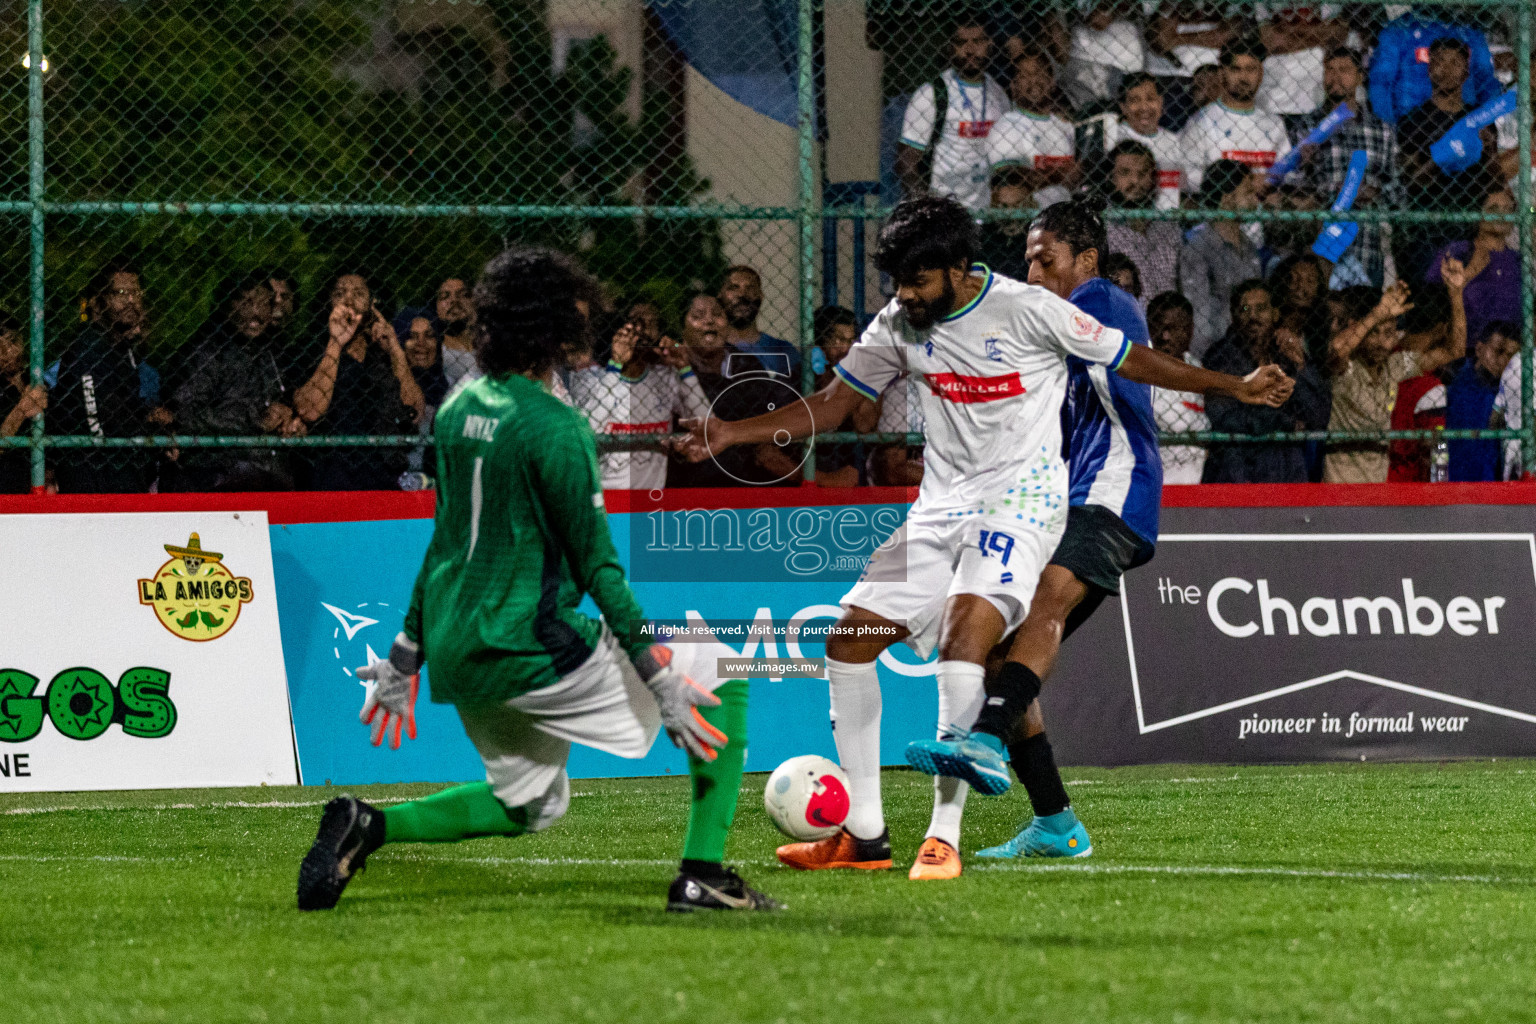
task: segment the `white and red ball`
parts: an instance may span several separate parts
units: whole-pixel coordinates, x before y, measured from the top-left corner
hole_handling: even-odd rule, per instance
[[[848,777],[835,762],[818,755],[802,755],[783,762],[769,777],[764,794],[765,810],[782,833],[796,840],[813,841],[833,835],[846,818],[849,808]]]

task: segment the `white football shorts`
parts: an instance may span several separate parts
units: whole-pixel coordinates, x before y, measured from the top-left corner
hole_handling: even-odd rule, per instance
[[[1005,634],[1018,628],[1027,614],[1041,573],[1048,563],[1065,529],[1065,515],[1034,526],[1011,512],[954,516],[913,516],[874,552],[860,579],[839,602],[843,608],[860,607],[906,627],[911,633],[905,642],[919,657],[927,658],[935,648],[943,612],[950,597],[963,594],[978,595],[991,603],[1005,619]]]

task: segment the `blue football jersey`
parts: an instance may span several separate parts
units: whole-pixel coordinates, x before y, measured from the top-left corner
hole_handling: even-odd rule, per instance
[[[1112,370],[1069,356],[1070,383],[1063,407],[1064,454],[1069,466],[1069,505],[1094,504],[1116,513],[1136,534],[1153,543],[1158,536],[1162,475],[1150,386],[1126,380]],[[1147,345],[1151,342],[1146,322],[1134,298],[1104,278],[1096,278],[1075,288],[1068,301],[1106,325],[1121,331],[1131,343]]]

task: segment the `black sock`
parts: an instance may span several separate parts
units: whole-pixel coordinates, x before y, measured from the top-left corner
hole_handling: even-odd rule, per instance
[[[1031,669],[1019,663],[1008,660],[988,687],[988,695],[973,730],[988,733],[997,737],[1005,743],[1016,734],[1018,724],[1041,691],[1042,681]]]
[[[1013,768],[1028,795],[1036,816],[1044,817],[1061,812],[1071,804],[1055,762],[1051,747],[1044,731],[1011,745],[1009,751]]]
[[[688,859],[682,859],[680,865],[680,871],[708,883],[723,881],[726,877],[723,866],[720,862],[716,862]]]

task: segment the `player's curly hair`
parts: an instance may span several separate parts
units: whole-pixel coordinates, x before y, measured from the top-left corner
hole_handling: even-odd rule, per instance
[[[588,321],[577,306],[578,300],[594,301],[598,287],[573,258],[548,248],[514,246],[491,258],[474,287],[473,295],[481,329],[475,350],[481,372],[491,377],[523,372],[542,377],[570,351],[588,346]]]
[[[900,282],[910,280],[916,273],[926,270],[944,270],[957,267],[969,270],[979,247],[978,232],[971,211],[951,196],[922,195],[905,200],[895,207],[879,234],[875,258],[877,268]]]
[[[1102,215],[1107,203],[1103,196],[1095,192],[1089,192],[1044,208],[1030,223],[1029,229],[1050,232],[1059,240],[1066,243],[1074,257],[1089,249],[1095,249],[1101,259],[1109,255],[1106,229]]]

